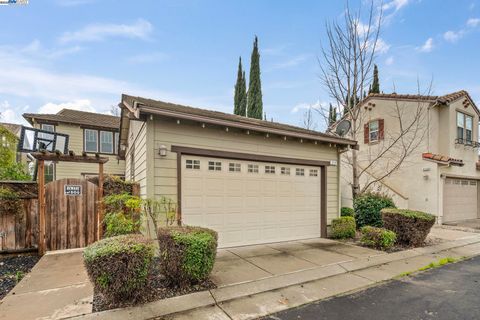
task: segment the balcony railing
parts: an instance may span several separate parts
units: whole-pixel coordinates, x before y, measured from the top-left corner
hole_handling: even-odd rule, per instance
[[[463,139],[461,138],[457,138],[456,140],[455,138],[455,143],[458,144],[462,144],[466,146],[469,146],[473,148],[478,148],[480,147],[480,143],[475,141]]]

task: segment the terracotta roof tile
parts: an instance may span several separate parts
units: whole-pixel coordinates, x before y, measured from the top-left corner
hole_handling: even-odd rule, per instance
[[[120,118],[115,116],[105,114],[89,112],[67,109],[63,109],[56,114],[50,114],[28,113],[23,114],[23,116],[29,123],[33,125],[33,119],[53,122],[68,123],[82,125],[86,125],[95,127],[115,129],[119,129],[120,123]]]
[[[451,157],[439,154],[427,153],[423,153],[422,156],[423,159],[451,165],[463,166],[464,164],[463,160],[459,159],[451,158]]]

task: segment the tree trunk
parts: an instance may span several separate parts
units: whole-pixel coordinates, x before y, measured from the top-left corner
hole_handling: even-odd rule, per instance
[[[359,194],[360,190],[360,185],[358,172],[357,161],[357,150],[352,150],[352,196],[354,200]]]

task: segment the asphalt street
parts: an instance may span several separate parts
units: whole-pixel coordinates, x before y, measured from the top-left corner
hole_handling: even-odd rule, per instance
[[[370,320],[379,319],[398,320],[396,319],[421,320],[440,319],[444,320],[467,319],[480,319],[480,256],[472,259],[429,270],[419,274],[391,281],[381,285],[348,295],[312,303],[296,308],[283,311],[265,318],[271,320],[316,320],[327,319],[332,320],[341,319]]]

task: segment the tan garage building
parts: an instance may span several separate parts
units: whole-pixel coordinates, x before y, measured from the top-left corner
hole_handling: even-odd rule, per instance
[[[209,227],[219,232],[219,246],[228,247],[326,236],[326,228],[332,219],[339,215],[339,153],[350,148],[356,148],[356,142],[327,134],[287,125],[131,96],[123,95],[121,103],[120,154],[126,161],[126,178],[141,183],[141,196],[155,198],[162,196],[171,198],[178,203],[177,223]]]

